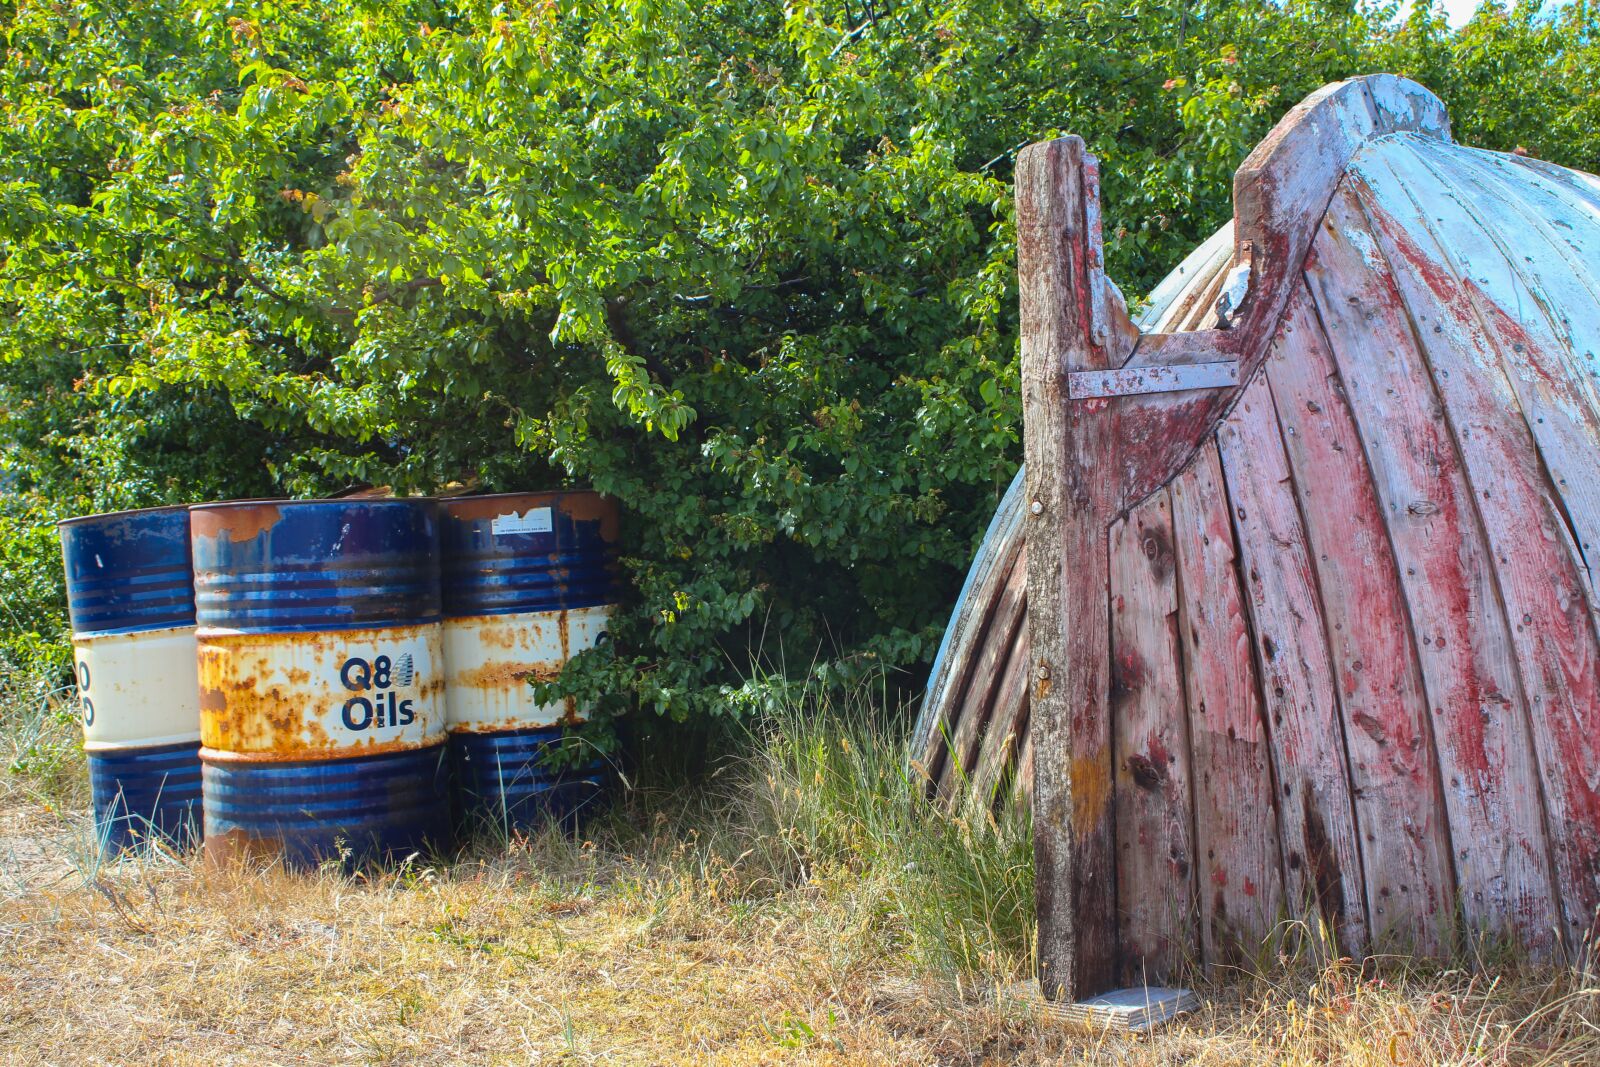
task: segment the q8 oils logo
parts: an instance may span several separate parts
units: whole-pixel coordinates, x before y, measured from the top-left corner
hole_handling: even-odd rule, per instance
[[[381,653],[370,660],[363,657],[350,657],[340,668],[339,677],[344,689],[353,694],[345,700],[341,713],[344,727],[358,732],[376,728],[408,726],[417,720],[413,698],[401,698],[399,691],[410,690],[415,680],[415,668],[412,653],[406,652],[395,658]]]

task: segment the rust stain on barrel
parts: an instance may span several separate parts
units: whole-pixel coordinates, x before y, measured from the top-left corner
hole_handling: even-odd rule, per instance
[[[547,683],[555,681],[561,675],[561,666],[545,664],[495,663],[456,672],[451,679],[451,684],[480,689],[510,690],[533,683]]]
[[[341,694],[310,684],[315,674],[335,679],[348,646],[345,633],[257,633],[244,635],[200,633],[197,658],[200,695],[201,739],[207,759],[270,762],[375,754],[417,748],[414,738],[387,740],[335,738],[318,719]],[[280,648],[313,660],[313,670],[293,666],[282,669],[286,681],[263,683],[275,667],[273,651]],[[413,686],[416,702],[442,700],[444,681],[436,678]],[[247,642],[249,647],[232,647],[234,641]]]
[[[190,515],[191,530],[194,536],[212,538],[224,537],[235,543],[252,540],[276,525],[282,516],[281,508],[275,504],[235,504],[211,507],[202,506],[192,509]]]

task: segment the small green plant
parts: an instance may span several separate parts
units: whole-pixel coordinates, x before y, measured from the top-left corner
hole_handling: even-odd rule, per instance
[[[88,787],[76,704],[70,686],[59,686],[52,663],[47,657],[20,664],[0,650],[0,777],[5,791],[15,791],[55,811],[70,811],[88,806]]]

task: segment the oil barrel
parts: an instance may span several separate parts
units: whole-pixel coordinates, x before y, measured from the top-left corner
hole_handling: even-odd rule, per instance
[[[74,651],[74,662],[96,830],[102,850],[109,855],[157,838],[183,848],[197,840],[201,830],[201,770],[194,603],[187,508],[167,507],[72,518],[59,523]]]
[[[603,641],[617,593],[619,509],[615,501],[589,490],[483,495],[441,501],[442,581],[449,732],[459,804],[467,823],[486,821],[507,829],[524,829],[548,819],[570,822],[602,792],[600,761],[553,751],[564,744],[582,746],[573,729],[587,717],[571,698],[556,704],[536,703],[531,683],[556,679],[572,656]]]
[[[431,499],[354,499],[325,501],[247,501],[195,506],[191,512],[198,636],[198,668],[207,854],[221,859],[239,854],[280,856],[292,867],[341,860],[349,866],[443,848],[450,838],[436,512]]]

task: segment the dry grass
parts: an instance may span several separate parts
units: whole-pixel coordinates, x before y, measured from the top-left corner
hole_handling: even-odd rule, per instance
[[[474,853],[447,867],[414,866],[364,878],[330,871],[295,877],[276,869],[222,868],[159,854],[102,866],[91,857],[70,774],[0,773],[0,1056],[7,1064],[748,1064],[1122,1063],[1141,1064],[1436,1064],[1600,1062],[1600,990],[1573,972],[1489,976],[1384,968],[1380,978],[1344,967],[1285,967],[1278,975],[1209,988],[1204,1012],[1148,1039],[1098,1039],[1072,1032],[995,993],[1027,968],[1007,924],[1019,898],[1003,857],[945,899],[968,902],[938,918],[912,889],[953,877],[928,851],[894,871],[893,856],[865,838],[916,832],[916,817],[872,815],[836,796],[821,816],[804,797],[829,795],[828,767],[851,767],[851,746],[805,744],[749,765],[713,800],[630,799],[620,816],[575,842],[552,834]],[[966,951],[935,960],[926,949],[930,928],[970,942]]]

